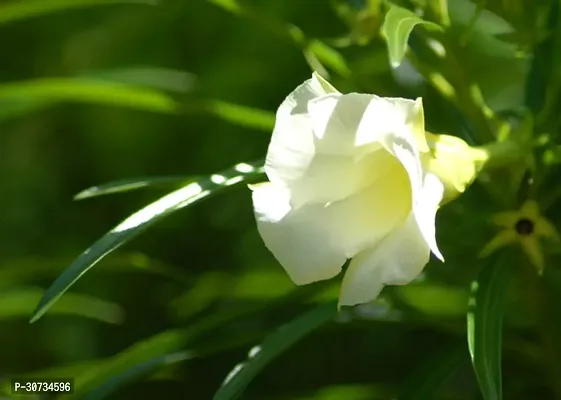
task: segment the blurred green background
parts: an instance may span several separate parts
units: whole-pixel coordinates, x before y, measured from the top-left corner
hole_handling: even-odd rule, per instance
[[[241,1],[163,0],[157,4],[110,4],[37,13],[22,11],[23,19],[9,19],[8,7],[27,0],[13,0],[0,3],[0,178],[0,392],[9,397],[9,377],[74,377],[80,396],[116,377],[123,378],[107,399],[210,399],[233,367],[270,332],[319,302],[336,299],[338,280],[297,289],[264,246],[255,227],[249,190],[243,185],[173,215],[104,259],[77,283],[39,321],[29,325],[29,318],[46,288],[86,248],[130,214],[179,186],[177,181],[142,190],[74,202],[72,196],[89,187],[110,181],[162,176],[189,177],[215,173],[241,162],[263,159],[270,138],[270,121],[282,99],[311,74],[311,65],[331,73],[330,81],[342,91],[370,92],[385,96],[423,97],[428,129],[460,136],[472,144],[483,144],[477,134],[482,113],[465,96],[472,84],[478,84],[489,107],[519,127],[517,110],[524,105],[532,53],[549,31],[543,27],[552,2],[488,1],[483,12],[467,0],[450,1],[449,50],[455,51],[455,71],[447,76],[459,94],[457,103],[448,98],[409,61],[392,71],[380,29],[384,16],[376,1],[266,0]],[[486,222],[491,212],[519,206],[516,193],[499,205],[476,183],[462,198],[446,206],[438,216],[438,239],[447,263],[431,262],[420,281],[408,287],[387,289],[382,302],[346,310],[282,354],[259,374],[241,397],[245,399],[302,399],[335,400],[404,399],[481,399],[469,358],[465,328],[469,284],[483,265],[476,253],[495,232]],[[515,280],[504,340],[503,375],[505,399],[559,399],[561,344],[558,314],[559,296],[547,301],[549,316],[539,319],[531,297],[539,288],[533,267],[518,257],[522,269]],[[117,82],[155,91],[174,104],[170,107],[139,107],[129,93],[117,105],[111,84]],[[263,110],[254,115],[246,110],[223,111],[217,101]],[[554,112],[543,130],[556,140],[558,118]],[[441,72],[446,69],[431,54],[424,65]],[[409,43],[420,60],[425,56],[414,34]],[[76,92],[63,85],[95,82]],[[554,70],[561,49],[548,53]],[[547,215],[555,222],[561,219],[554,206]],[[428,2],[398,2],[411,9]],[[118,374],[135,371],[129,382]],[[310,45],[310,38],[321,38],[323,44]],[[40,81],[53,76],[67,81]],[[549,258],[552,271],[558,256]],[[175,353],[171,360],[157,357]],[[549,175],[551,183],[560,175]]]

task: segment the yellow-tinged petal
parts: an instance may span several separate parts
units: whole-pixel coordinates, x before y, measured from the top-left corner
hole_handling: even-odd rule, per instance
[[[394,172],[402,167],[394,157],[382,149],[357,159],[342,155],[334,155],[316,154],[309,164],[305,175],[300,178],[289,183],[287,187],[291,193],[291,204],[296,208],[306,204],[319,203],[324,203],[342,200],[363,190],[374,183],[378,179]]]
[[[311,78],[312,82],[313,85],[317,87],[321,87],[326,94],[333,93],[339,93],[337,89],[332,86],[329,82],[316,72],[314,71]]]
[[[474,159],[470,146],[463,140],[457,137],[446,135],[435,135],[427,132],[426,136],[431,152],[430,156],[423,157],[423,162],[425,168],[438,176],[445,185],[447,200],[451,200],[464,192],[469,185],[474,181],[481,166],[481,163]]]
[[[480,252],[478,256],[482,258],[488,256],[498,249],[509,244],[514,243],[518,240],[518,236],[516,232],[512,229],[506,229],[502,230],[486,244]]]
[[[361,253],[352,260],[344,277],[341,289],[339,304],[345,306],[350,306],[368,302],[376,298],[385,285],[403,285],[412,281],[422,270],[429,260],[430,256],[430,250],[420,231],[414,215],[411,213],[402,226],[396,229],[376,246]]]
[[[541,236],[559,242],[561,239],[558,231],[554,225],[544,218],[543,217],[534,222],[534,228],[536,236]]]
[[[522,248],[524,252],[527,256],[532,264],[537,270],[539,275],[543,275],[544,263],[544,258],[542,250],[539,241],[536,236],[528,236],[520,238],[520,243]]]
[[[436,210],[444,194],[444,188],[441,181],[433,174],[425,174],[423,170],[420,158],[420,154],[416,146],[415,141],[409,130],[397,130],[385,135],[382,142],[385,148],[399,160],[407,172],[410,180],[412,195],[412,205],[413,211],[421,232],[431,250],[439,259],[443,261],[443,257],[438,248],[436,242],[434,221]]]
[[[291,207],[289,193],[284,187],[270,183],[254,187],[253,194],[254,209],[260,234],[266,245],[296,284],[305,284],[330,278],[338,274],[345,260],[352,257],[380,240],[405,219],[411,208],[407,177],[403,170],[398,168],[394,173],[383,176],[377,182],[359,193],[343,200],[326,204],[309,204],[296,209]]]
[[[541,212],[540,214],[539,206],[537,202],[532,200],[527,200],[521,207],[519,213],[520,218],[524,218],[528,219],[532,221],[536,221],[540,216]]]
[[[509,211],[505,212],[500,212],[492,215],[491,219],[492,223],[500,227],[505,228],[510,228],[510,229],[514,228],[516,224],[520,219],[521,215],[519,211]]]

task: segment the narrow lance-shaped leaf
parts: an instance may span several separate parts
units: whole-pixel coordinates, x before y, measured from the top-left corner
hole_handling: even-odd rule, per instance
[[[467,318],[468,339],[469,349],[474,370],[478,380],[481,391],[485,400],[502,400],[501,356],[502,350],[502,334],[503,318],[505,310],[507,290],[509,285],[509,278],[512,271],[512,265],[508,259],[504,257],[504,253],[497,252],[494,256],[490,258],[491,262],[483,267],[477,279],[472,283]]]
[[[0,24],[6,23],[43,15],[54,12],[63,11],[68,9],[72,9],[119,3],[138,3],[152,5],[158,4],[158,0],[14,0],[0,5]]]
[[[262,344],[251,349],[248,355],[248,360],[243,363],[237,365],[228,375],[219,389],[214,396],[213,400],[230,400],[238,398],[249,384],[268,364],[285,351],[320,325],[327,322],[337,314],[337,307],[336,302],[329,302],[311,310],[285,325],[281,327],[266,338]]]
[[[195,113],[207,113],[218,117],[233,124],[261,130],[270,131],[274,124],[274,113],[267,111],[214,99],[199,99],[180,102],[165,91],[154,87],[158,85],[162,86],[162,82],[156,83],[152,76],[148,86],[133,85],[113,80],[115,75],[108,74],[103,78],[91,76],[85,77],[45,78],[0,84],[0,119],[23,115],[62,102],[72,102],[125,107],[133,109],[170,114]],[[128,80],[140,78],[128,76]]]
[[[408,41],[410,35],[415,26],[422,24],[431,29],[441,29],[440,25],[424,20],[414,13],[404,8],[398,6],[392,5],[385,17],[382,27],[382,34],[386,40],[388,48],[390,62],[391,66],[395,68],[399,66],[405,55],[407,49]]]
[[[187,360],[192,356],[187,352],[181,352],[162,356],[160,356],[146,362],[139,364],[119,374],[113,376],[102,385],[93,390],[83,397],[83,400],[102,400],[124,385],[142,376],[148,375],[160,368]]]
[[[101,299],[77,293],[68,293],[64,299],[53,307],[52,311],[54,315],[58,315],[77,316],[96,320],[107,323],[116,324],[121,323],[124,316],[123,310],[116,304],[105,301]],[[42,294],[41,289],[27,287],[23,288],[2,291],[2,296],[0,296],[0,320],[18,318],[27,318],[29,313],[40,298]]]
[[[178,176],[166,176],[162,177],[150,177],[134,178],[110,182],[88,188],[75,195],[74,200],[83,200],[104,195],[120,193],[131,191],[144,188],[163,187],[177,185],[181,184],[182,186],[201,178],[200,177]]]
[[[262,161],[255,163],[240,163],[232,168],[199,181],[191,183],[182,188],[170,193],[133,214],[123,221],[101,238],[85,251],[62,273],[48,289],[33,314],[31,320],[33,322],[40,318],[60,297],[70,287],[83,275],[105,256],[133,238],[149,227],[163,218],[212,195],[220,193],[230,187],[243,182],[252,181],[263,176]]]
[[[407,381],[403,385],[397,400],[433,400],[440,389],[461,364],[463,360],[467,361],[465,345],[463,342],[460,344],[456,342],[448,345],[444,345],[437,353],[433,355],[417,369]]]

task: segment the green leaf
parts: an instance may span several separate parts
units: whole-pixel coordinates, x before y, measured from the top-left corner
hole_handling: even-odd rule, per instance
[[[467,305],[468,293],[466,289],[461,289],[449,286],[435,284],[433,283],[422,282],[408,285],[395,287],[394,290],[402,300],[410,307],[425,314],[442,318],[448,318],[464,316],[467,309]]]
[[[80,77],[94,79],[100,79],[119,83],[123,84],[139,86],[179,93],[187,93],[193,91],[197,83],[196,75],[183,71],[171,69],[148,66],[139,66],[137,67],[132,67],[104,70],[97,70],[86,73],[80,75]]]
[[[382,34],[386,40],[388,48],[390,63],[394,68],[399,66],[405,55],[407,48],[409,37],[414,27],[420,24],[424,25],[428,28],[437,29],[443,29],[438,25],[424,20],[414,13],[404,8],[398,6],[392,5],[385,17],[382,27]]]
[[[319,40],[313,39],[304,47],[303,51],[305,56],[313,70],[320,71],[313,66],[318,65],[323,69],[322,63],[329,67],[338,74],[343,77],[349,77],[352,72],[343,56],[338,51]]]
[[[221,312],[216,310],[199,320],[190,324],[187,328],[168,330],[160,333],[138,342],[121,352],[110,358],[97,363],[81,374],[76,376],[76,389],[72,399],[78,399],[103,385],[117,375],[127,374],[127,371],[134,370],[138,365],[148,363],[167,354],[176,353],[187,350],[191,358],[209,355],[231,347],[231,343],[227,338],[223,338],[217,346],[209,345],[207,340],[203,341],[203,348],[189,349],[199,338],[207,338],[208,333],[214,331],[219,327],[223,327],[232,322],[238,323],[242,317],[258,313],[262,314],[266,308],[271,310],[271,303],[261,302],[255,302],[247,307],[227,308]],[[294,300],[289,296],[275,306],[286,307],[286,301]],[[239,340],[234,340],[234,345],[239,346]],[[246,340],[249,335],[242,335],[242,339]],[[309,294],[314,292],[304,291]]]
[[[32,102],[34,107],[38,106],[39,101],[45,104],[64,101],[68,101],[121,106],[149,111],[168,113],[177,113],[180,105],[174,101],[172,97],[160,91],[148,88],[144,88],[100,79],[71,77],[69,78],[44,78],[18,82],[5,83],[0,86],[0,101],[15,101],[19,102],[26,101]]]
[[[275,117],[274,113],[267,111],[214,99],[179,102],[172,96],[162,90],[154,89],[155,86],[161,87],[170,83],[156,82],[154,76],[144,78],[146,84],[147,78],[151,80],[146,87],[113,81],[117,76],[108,75],[104,78],[91,77],[44,78],[25,81],[0,84],[0,119],[23,115],[62,102],[73,102],[114,106],[168,114],[197,113],[207,113],[218,117],[230,123],[260,130],[271,131],[274,125]],[[134,77],[129,76],[128,80],[140,79],[138,76]],[[181,90],[176,86],[175,91]]]
[[[205,179],[191,183],[177,190],[172,192],[131,215],[106,234],[80,255],[55,281],[49,288],[41,300],[33,314],[31,322],[37,321],[60,297],[69,288],[82,276],[105,256],[133,238],[155,223],[179,210],[192,205],[208,197],[222,192],[231,187],[243,182],[254,181],[263,177],[262,161],[254,163],[241,163],[227,170],[212,175]]]
[[[43,258],[29,257],[16,260],[0,265],[0,291],[11,286],[18,286],[46,278],[51,279],[59,274],[61,265],[70,264],[74,259],[66,257],[54,258]],[[167,277],[182,282],[186,282],[190,281],[190,275],[180,268],[169,266],[148,257],[144,254],[137,252],[129,252],[119,254],[107,260],[98,266],[105,272],[114,273],[125,273],[138,272]]]
[[[405,382],[397,400],[434,400],[438,391],[450,377],[459,367],[465,355],[465,344],[452,343],[451,345],[442,346],[442,349],[436,354],[432,356],[418,368],[414,372],[410,378]]]
[[[484,266],[476,280],[472,282],[467,321],[468,344],[474,370],[478,380],[481,391],[485,400],[502,400],[501,358],[502,350],[502,332],[503,320],[506,304],[506,298],[510,275],[512,274],[512,265],[506,258],[499,258],[502,253],[498,252],[499,256],[491,257],[491,262]]]
[[[182,176],[166,176],[162,177],[154,177],[134,178],[110,182],[88,188],[75,195],[74,200],[80,200],[87,199],[104,195],[126,192],[143,188],[164,187],[170,186],[185,185],[197,179],[196,177]]]
[[[213,114],[230,123],[241,126],[250,127],[261,130],[268,131],[272,131],[275,120],[275,114],[271,112],[244,106],[219,100],[207,100],[202,106],[203,111]]]
[[[320,325],[326,323],[337,314],[337,307],[335,302],[329,302],[311,310],[283,326],[267,337],[261,345],[253,347],[249,352],[247,361],[237,365],[228,375],[214,396],[213,400],[226,400],[235,399],[239,397],[252,380],[256,377],[258,373],[277,357]]]
[[[82,398],[85,400],[100,400],[105,398],[123,385],[141,377],[149,374],[155,371],[159,368],[181,362],[191,358],[190,354],[187,352],[181,352],[157,357],[146,362],[136,365],[132,368],[126,370],[119,374],[113,375],[104,383],[88,393],[87,395]]]
[[[123,319],[123,311],[118,305],[90,296],[74,293],[68,293],[66,297],[52,308],[53,315],[64,315],[79,316],[113,324],[121,323]],[[35,288],[24,288],[4,291],[0,297],[0,319],[27,318],[42,295],[42,290]]]
[[[94,6],[121,3],[137,3],[153,5],[159,4],[157,0],[13,0],[4,4],[0,5],[0,24],[7,23],[32,17],[42,16],[47,13]]]

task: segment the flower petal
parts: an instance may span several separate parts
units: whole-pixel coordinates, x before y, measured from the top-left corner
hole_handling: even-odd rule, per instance
[[[377,142],[370,143],[370,147],[355,148],[355,138],[361,118],[360,104],[366,107],[374,96],[353,94],[344,96],[338,93],[322,95],[322,91],[327,82],[322,83],[315,74],[312,79],[303,84],[290,95],[281,106],[277,115],[277,121],[269,149],[265,168],[270,181],[284,186],[291,191],[291,205],[297,208],[306,204],[341,200],[366,188],[381,175],[386,174],[397,165],[393,157]],[[322,128],[318,124],[330,124],[329,134],[319,137],[313,133]],[[335,113],[332,107],[337,98],[344,98],[342,111]],[[304,109],[308,101],[312,111],[309,117]],[[391,107],[390,103],[378,98],[379,102]]]
[[[308,109],[313,127],[317,151],[328,154],[357,154],[358,149],[364,146],[363,153],[380,147],[376,144],[383,135],[405,128],[410,132],[416,148],[421,152],[428,152],[429,150],[424,130],[424,117],[422,103],[420,98],[415,101],[401,98],[385,98],[370,94],[352,93],[342,95],[338,93],[319,97],[309,102]]]
[[[315,152],[314,140],[307,108],[309,101],[333,92],[334,88],[327,84],[315,73],[311,78],[295,89],[281,104],[276,114],[276,121],[268,151],[265,166],[265,171],[270,181],[276,183],[283,183],[299,179],[305,172]]]
[[[485,258],[501,247],[506,246],[515,242],[518,240],[518,236],[515,230],[511,229],[505,229],[500,231],[481,249],[478,256],[481,258]]]
[[[416,142],[410,130],[405,127],[401,128],[397,127],[396,131],[384,135],[382,142],[385,148],[399,160],[409,175],[412,191],[412,202],[413,212],[423,237],[429,246],[434,255],[443,261],[443,257],[438,248],[435,236],[435,218],[438,207],[444,195],[444,186],[436,175],[429,173],[425,173],[422,167],[419,150],[416,146]]]
[[[397,168],[392,174],[387,174],[374,184],[355,195],[340,201],[326,204],[313,204],[295,208],[291,207],[288,189],[269,183],[253,186],[253,201],[259,231],[267,247],[286,270],[295,284],[305,284],[331,278],[339,273],[344,262],[365,249],[374,245],[401,223],[410,211],[410,188],[407,176],[401,168]]]
[[[412,212],[402,225],[394,230],[376,246],[369,250],[363,252],[353,259],[344,277],[341,289],[339,304],[349,306],[366,303],[375,299],[385,285],[403,285],[408,283],[418,276],[430,259],[430,250],[420,231],[413,212]]]
[[[332,202],[342,200],[363,190],[385,175],[391,174],[402,167],[396,159],[383,149],[357,159],[341,155],[332,155],[316,154],[310,162],[305,176],[292,182],[287,186],[291,193],[291,204],[296,208],[306,204]]]
[[[543,273],[545,261],[544,260],[544,254],[538,239],[534,236],[520,237],[520,243],[522,248],[524,252],[527,256],[531,263],[537,270],[539,275],[542,275]]]

